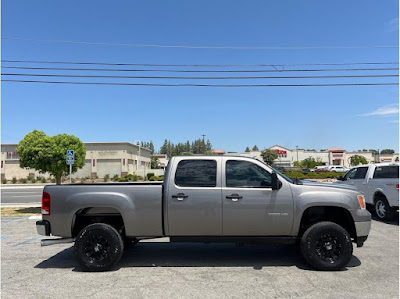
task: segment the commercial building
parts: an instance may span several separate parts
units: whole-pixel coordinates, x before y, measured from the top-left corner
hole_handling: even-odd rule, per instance
[[[289,149],[279,145],[275,145],[268,148],[273,150],[278,154],[278,158],[274,162],[275,165],[285,167],[290,167],[294,166],[294,162],[298,161],[300,162],[308,158],[312,158],[326,165],[342,165],[350,168],[350,158],[355,155],[364,156],[369,163],[390,162],[399,162],[399,153],[389,154],[382,154],[374,155],[373,152],[353,151],[347,151],[344,149],[336,147],[321,151],[298,149]],[[250,151],[252,152],[228,153],[231,155],[238,155],[256,158],[262,160],[261,151]]]
[[[135,174],[145,176],[151,167],[151,150],[126,142],[109,142],[107,143],[84,143],[86,150],[85,165],[75,173],[73,175],[74,178],[81,178],[85,177],[92,178],[102,178],[107,174],[111,177],[115,175],[123,177],[129,174]],[[19,163],[19,157],[16,151],[17,144],[1,144],[1,177],[10,180],[14,177],[18,179],[22,178],[42,176],[39,172],[28,168],[20,168]],[[46,178],[50,175],[45,174]]]

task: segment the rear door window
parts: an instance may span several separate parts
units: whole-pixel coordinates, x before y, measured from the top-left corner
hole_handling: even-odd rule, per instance
[[[216,160],[183,160],[179,162],[176,170],[175,179],[175,185],[182,187],[216,187],[217,164]]]
[[[395,166],[385,166],[377,167],[375,170],[373,178],[379,179],[382,178],[399,178],[399,166]]]

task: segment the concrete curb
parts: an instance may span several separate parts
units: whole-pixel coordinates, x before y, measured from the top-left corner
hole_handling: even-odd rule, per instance
[[[41,203],[12,203],[8,204],[2,204],[1,203],[0,208],[22,208],[37,207],[41,207]]]
[[[24,189],[42,189],[47,185],[36,186],[32,185],[26,186],[28,185],[22,185],[14,186],[16,185],[10,186],[6,186],[2,185],[1,188],[1,190],[7,190]]]

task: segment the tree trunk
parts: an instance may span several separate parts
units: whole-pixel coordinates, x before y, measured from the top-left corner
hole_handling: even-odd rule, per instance
[[[61,185],[61,176],[56,176],[56,183],[57,185]]]

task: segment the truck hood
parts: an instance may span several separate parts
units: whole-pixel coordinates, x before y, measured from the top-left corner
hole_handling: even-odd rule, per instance
[[[307,180],[302,180],[303,185],[312,186],[318,186],[330,188],[341,189],[357,191],[357,190],[354,186],[343,184],[326,183],[309,181]]]

